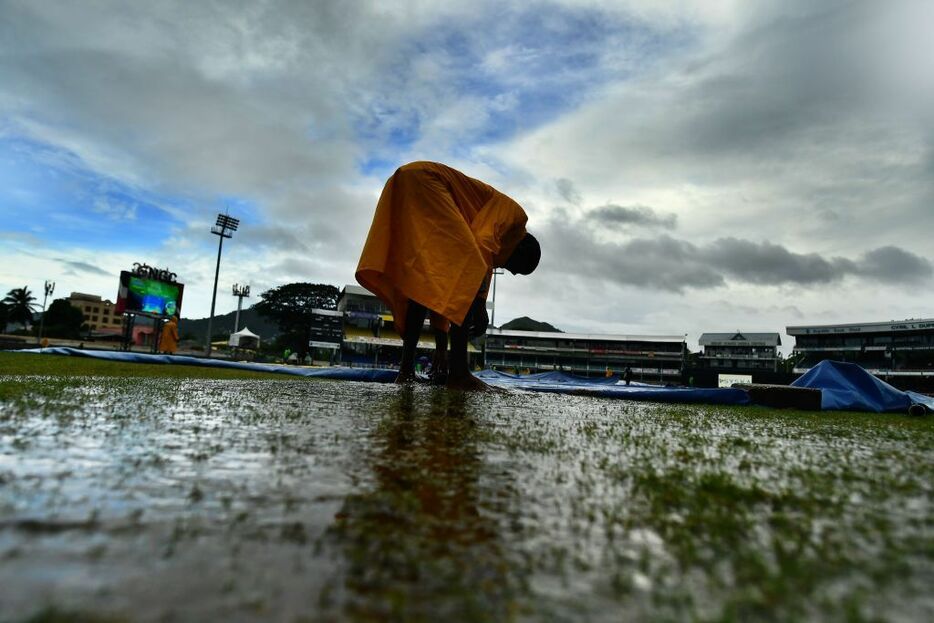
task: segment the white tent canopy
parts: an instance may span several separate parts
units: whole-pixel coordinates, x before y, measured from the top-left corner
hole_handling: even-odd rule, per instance
[[[243,329],[230,335],[228,345],[232,347],[241,348],[254,349],[258,348],[260,341],[260,336],[252,332],[245,326]]]

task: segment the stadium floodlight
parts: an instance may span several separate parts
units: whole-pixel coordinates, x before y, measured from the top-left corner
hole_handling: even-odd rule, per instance
[[[212,234],[218,235],[223,238],[231,238],[233,232],[237,231],[239,224],[239,219],[231,217],[227,214],[218,214],[215,226],[211,230]]]
[[[250,295],[250,285],[244,285],[234,284],[232,288],[232,295],[238,298],[238,305],[235,317],[234,332],[235,334],[239,329],[239,318],[242,306],[242,302],[243,298],[248,298]]]
[[[40,322],[39,331],[37,337],[37,344],[41,346],[42,337],[46,313],[46,305],[48,297],[52,295],[55,287],[55,283],[50,281],[46,280],[44,286],[44,296],[42,310],[43,310]]]
[[[206,340],[206,353],[207,357],[211,356],[212,345],[211,343],[213,319],[215,311],[216,297],[223,240],[232,237],[233,232],[237,231],[239,224],[239,219],[231,217],[227,213],[221,214],[219,212],[215,226],[211,228],[211,233],[219,237],[219,242],[210,316],[209,315]]]

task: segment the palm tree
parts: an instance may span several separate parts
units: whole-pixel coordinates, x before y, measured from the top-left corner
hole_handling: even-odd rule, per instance
[[[16,289],[11,289],[3,300],[3,303],[7,305],[8,316],[7,317],[8,321],[22,323],[28,330],[36,307],[35,298],[27,287]]]

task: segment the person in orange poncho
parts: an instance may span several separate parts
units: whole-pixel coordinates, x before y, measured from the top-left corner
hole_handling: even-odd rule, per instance
[[[541,254],[538,241],[526,231],[527,214],[515,201],[488,185],[443,164],[428,162],[415,162],[400,167],[387,182],[382,192],[356,272],[356,281],[379,297],[392,311],[396,330],[403,336],[403,354],[397,383],[414,380],[415,351],[426,314],[430,311],[431,323],[436,332],[435,368],[447,367],[447,387],[478,390],[487,386],[470,374],[467,359],[467,340],[485,333],[488,323],[485,301],[492,268],[502,267],[515,274],[530,274],[537,266]],[[451,343],[451,358],[448,366],[444,356],[449,334]]]
[[[177,351],[179,335],[178,332],[178,320],[177,316],[172,316],[162,328],[158,348],[159,352],[169,354],[173,354]]]

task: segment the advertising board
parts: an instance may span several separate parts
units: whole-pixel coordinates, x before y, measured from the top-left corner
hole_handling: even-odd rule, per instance
[[[172,316],[180,314],[184,285],[179,283],[165,281],[132,273],[128,271],[122,271],[120,275],[120,282],[115,309],[116,313],[128,312],[156,316]]]
[[[722,388],[726,387],[727,388],[731,387],[735,383],[752,384],[752,375],[738,374],[722,374],[722,373],[718,375],[718,387]]]

